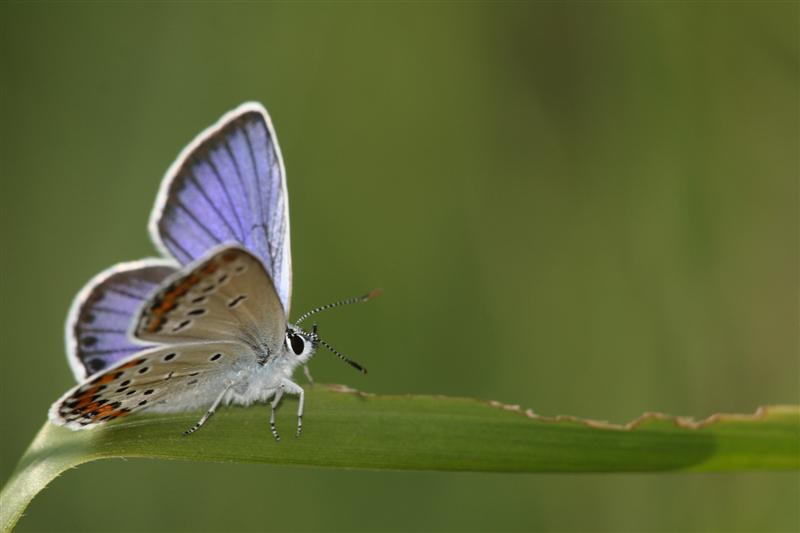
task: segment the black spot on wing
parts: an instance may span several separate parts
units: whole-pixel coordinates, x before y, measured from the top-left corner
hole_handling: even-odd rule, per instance
[[[175,332],[182,331],[180,330],[184,329],[191,324],[191,320],[188,320],[188,319],[181,322],[176,326],[174,327],[172,331]]]
[[[233,299],[227,304],[229,308],[233,308],[237,306],[240,303],[248,297],[245,295],[240,295]]]
[[[89,335],[90,336],[86,336],[81,339],[81,344],[85,347],[91,347],[97,344],[98,340],[97,337]]]

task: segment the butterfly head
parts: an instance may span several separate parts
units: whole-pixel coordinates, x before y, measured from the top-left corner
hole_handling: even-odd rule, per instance
[[[289,324],[287,327],[285,342],[288,351],[296,357],[300,364],[306,364],[313,356],[319,344],[320,340],[317,330],[316,323],[311,332],[306,332],[297,326]]]

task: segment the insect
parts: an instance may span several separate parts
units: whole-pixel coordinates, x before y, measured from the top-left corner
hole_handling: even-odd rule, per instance
[[[89,429],[138,412],[176,412],[206,408],[205,414],[184,434],[189,435],[201,427],[221,404],[249,405],[255,402],[271,402],[270,428],[275,440],[281,440],[275,425],[275,412],[285,393],[299,396],[296,435],[301,434],[305,391],[291,378],[296,368],[302,364],[310,381],[307,364],[320,344],[364,374],[366,370],[319,337],[316,323],[309,332],[299,325],[317,312],[341,305],[366,301],[377,295],[379,291],[318,307],[300,316],[294,324],[288,322],[292,283],[288,204],[284,165],[275,133],[266,110],[258,103],[243,103],[201,134],[181,152],[164,177],[149,223],[151,238],[166,259],[149,259],[119,264],[95,276],[75,297],[66,322],[67,356],[74,374],[80,383],[53,404],[48,415],[53,423],[73,429]]]

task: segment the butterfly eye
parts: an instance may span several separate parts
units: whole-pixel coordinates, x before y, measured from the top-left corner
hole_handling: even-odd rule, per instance
[[[299,355],[303,353],[305,345],[304,340],[298,335],[293,334],[289,334],[288,336],[292,351],[297,355]]]

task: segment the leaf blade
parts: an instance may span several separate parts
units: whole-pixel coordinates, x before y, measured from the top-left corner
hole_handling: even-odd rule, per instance
[[[45,423],[0,495],[0,530],[9,532],[33,497],[63,471],[88,461],[113,457],[141,457],[224,462],[241,462],[374,469],[509,472],[611,472],[783,470],[800,468],[800,406],[774,406],[761,408],[751,415],[715,415],[702,421],[651,413],[623,426],[568,417],[542,417],[514,406],[471,399],[434,396],[383,396],[360,393],[341,387],[316,385],[307,392],[307,415],[303,437],[274,443],[267,427],[267,410],[257,408],[225,408],[200,432],[186,438],[181,432],[196,421],[197,413],[133,417],[95,430],[75,432]],[[278,425],[286,436],[294,434],[294,403],[288,402],[279,413]]]

